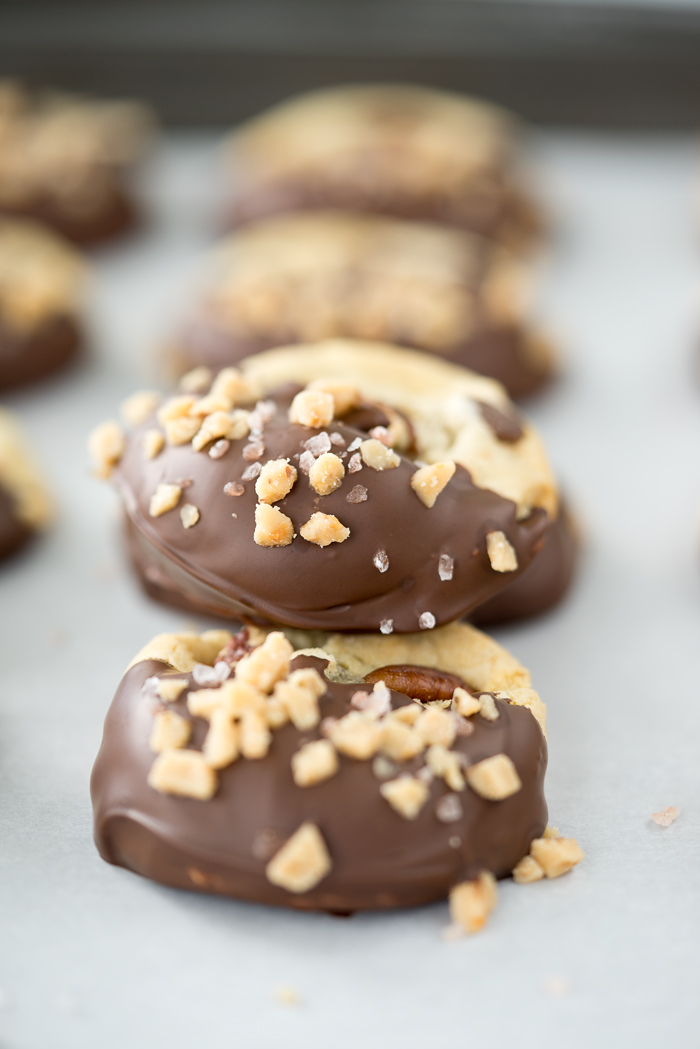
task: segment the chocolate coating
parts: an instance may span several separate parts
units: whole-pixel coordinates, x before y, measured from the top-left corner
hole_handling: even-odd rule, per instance
[[[0,391],[39,380],[64,368],[78,356],[82,343],[82,333],[76,320],[68,314],[49,318],[38,327],[25,332],[20,332],[4,323],[0,316]]]
[[[125,177],[120,171],[104,172],[105,181],[90,207],[80,209],[62,207],[60,201],[48,196],[36,198],[25,206],[12,208],[6,205],[0,209],[2,214],[35,220],[46,225],[81,247],[92,247],[117,238],[137,227],[140,221],[138,207],[118,181]]]
[[[543,537],[542,549],[521,576],[502,592],[487,601],[469,615],[470,621],[480,625],[489,625],[542,614],[558,604],[567,593],[573,581],[578,563],[579,541],[575,523],[565,503],[561,504],[556,520],[550,523]]]
[[[430,798],[414,821],[403,819],[382,797],[370,762],[341,757],[338,774],[310,788],[296,787],[289,762],[302,741],[318,737],[318,729],[302,734],[290,724],[275,732],[269,755],[262,760],[238,760],[220,773],[219,792],[207,802],[157,793],[146,781],[154,756],[148,746],[154,700],[142,691],[145,679],[168,669],[167,664],[149,659],[132,667],[123,678],[106,718],[103,741],[91,779],[96,844],[103,858],[163,884],[221,894],[263,903],[340,912],[416,905],[445,897],[453,886],[486,870],[506,877],[546,826],[547,810],[542,789],[548,752],[540,727],[527,709],[496,699],[500,718],[492,722],[476,717],[472,735],[458,736],[454,746],[472,763],[498,753],[508,754],[518,770],[523,788],[502,802],[485,801],[468,788],[458,795],[464,813],[456,822],[442,823],[435,816],[436,802],[449,792],[441,778],[430,783]],[[306,819],[318,824],[332,859],[332,871],[310,891],[298,896],[268,882],[264,870],[270,858]],[[358,686],[328,682],[328,691],[320,701],[322,716],[341,716],[350,710],[350,699]],[[207,724],[195,717],[192,746],[200,747]],[[293,661],[293,668],[312,665],[321,671],[324,661],[304,656]],[[423,762],[418,759],[401,764],[402,771],[415,771]],[[393,708],[410,703],[403,695],[391,693]],[[167,707],[188,715],[184,697]],[[192,683],[191,674],[175,675]]]
[[[516,503],[475,485],[461,464],[431,510],[424,506],[409,486],[415,466],[404,457],[397,468],[378,472],[366,466],[357,474],[347,474],[341,487],[326,497],[317,495],[302,472],[289,495],[274,504],[293,521],[295,533],[317,511],[336,516],[351,531],[348,540],[321,548],[298,537],[287,547],[266,548],[254,542],[255,481],[243,481],[245,493],[233,498],[223,492],[227,482],[240,482],[250,463],[242,454],[248,439],[233,441],[224,456],[215,460],[188,445],[169,446],[154,460],[143,459],[139,430],[133,434],[114,476],[128,516],[127,533],[131,557],[149,593],[181,608],[228,618],[246,616],[299,627],[329,630],[378,630],[382,621],[392,620],[395,632],[414,632],[423,613],[432,613],[436,626],[463,616],[509,585],[531,562],[547,526],[547,512],[536,508],[524,521],[516,521]],[[288,457],[294,465],[307,440],[320,431],[288,423],[287,412],[294,389],[271,396],[279,408],[264,430],[265,451],[262,460]],[[152,519],[147,510],[159,482],[174,483],[190,481],[181,501],[194,504],[202,515],[194,528],[184,529],[177,509]],[[498,574],[491,567],[486,550],[486,533],[499,530],[505,533],[518,554],[518,571]],[[338,419],[328,428],[342,435],[346,447],[366,434]],[[437,570],[442,553],[454,559],[454,578],[443,582]],[[356,482],[367,488],[367,501],[352,504],[346,497]],[[373,560],[381,549],[388,555],[389,569],[380,573]]]
[[[22,521],[17,514],[14,501],[10,495],[0,483],[0,560],[10,556],[24,546],[32,537],[35,533]]]

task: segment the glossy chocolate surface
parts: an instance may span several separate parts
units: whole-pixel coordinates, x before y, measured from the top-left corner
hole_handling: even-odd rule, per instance
[[[391,619],[395,632],[415,632],[421,616],[430,612],[436,626],[463,616],[511,584],[533,559],[547,526],[547,514],[539,508],[519,523],[514,502],[474,485],[467,470],[460,465],[432,508],[425,507],[409,485],[416,466],[403,456],[397,468],[378,472],[366,466],[356,473],[346,473],[342,486],[330,495],[318,496],[302,472],[289,495],[274,505],[292,520],[296,534],[315,511],[335,516],[351,531],[348,540],[322,548],[299,537],[286,547],[268,548],[254,543],[255,480],[241,480],[251,463],[242,456],[249,439],[233,441],[224,456],[216,460],[188,445],[167,447],[153,461],[143,458],[139,431],[135,432],[114,475],[129,519],[128,538],[132,558],[149,591],[179,607],[231,618],[246,616],[299,627],[332,630],[378,630],[382,622]],[[287,422],[287,409],[295,390],[287,388],[275,396],[278,410],[265,427],[263,462],[283,456],[297,466],[306,441],[320,431]],[[159,483],[176,483],[187,482],[180,504],[193,503],[202,515],[194,528],[184,529],[177,508],[154,519],[148,515],[149,502]],[[494,572],[485,549],[487,532],[504,531],[517,553],[519,569],[511,573]],[[328,429],[341,435],[346,447],[368,434],[336,419]],[[454,559],[453,578],[443,581],[438,570],[441,554]],[[368,490],[365,502],[349,502],[347,496],[358,483]],[[223,492],[228,482],[242,482],[245,492],[235,498]],[[380,573],[374,560],[381,550],[388,556],[389,568]]]
[[[50,317],[39,327],[24,333],[11,328],[0,319],[0,391],[39,380],[64,368],[78,355],[82,342],[82,334],[76,320],[68,315]]]
[[[458,736],[454,745],[470,764],[501,752],[510,756],[518,771],[523,788],[502,802],[486,801],[468,788],[458,795],[463,814],[454,822],[441,822],[436,815],[436,802],[450,792],[441,778],[430,782],[430,797],[416,819],[409,822],[393,810],[381,795],[371,762],[341,757],[338,774],[312,787],[298,788],[293,780],[289,761],[302,742],[319,737],[318,729],[301,733],[290,724],[275,732],[269,754],[262,760],[239,759],[220,773],[219,791],[209,802],[160,794],[146,783],[154,755],[147,746],[155,710],[161,705],[142,688],[148,677],[168,670],[167,664],[150,660],[133,666],[122,680],[106,719],[102,745],[93,772],[91,786],[97,847],[105,860],[167,885],[222,894],[264,903],[341,912],[415,905],[445,897],[452,886],[485,870],[506,877],[546,825],[547,809],[543,793],[548,748],[538,724],[528,709],[496,699],[499,717],[493,722],[475,716],[472,735]],[[265,875],[266,864],[283,843],[307,820],[318,825],[333,861],[330,873],[312,890],[299,896],[269,883]],[[322,717],[346,714],[357,686],[328,682],[328,691],[320,701]],[[207,725],[195,717],[192,747],[201,747]],[[292,662],[292,668],[311,665],[322,671],[324,661],[304,656]],[[415,772],[424,762],[419,758],[401,764],[400,771]],[[185,695],[167,708],[188,716]],[[411,701],[392,691],[393,708]],[[192,683],[191,675],[177,674],[182,678]]]

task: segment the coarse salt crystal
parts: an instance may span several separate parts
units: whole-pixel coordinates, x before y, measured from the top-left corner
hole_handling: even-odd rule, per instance
[[[348,473],[355,473],[363,469],[360,453],[356,452],[350,458],[348,462]]]
[[[366,501],[368,497],[368,489],[362,485],[355,485],[346,497],[347,502],[355,504]]]
[[[214,443],[209,450],[209,457],[216,460],[221,458],[230,448],[230,440],[223,438]]]
[[[418,619],[418,625],[420,629],[433,629],[436,624],[436,617],[430,612],[423,612]]]
[[[671,825],[676,820],[680,813],[680,809],[675,806],[668,806],[663,810],[652,814],[652,818],[657,825],[667,827]]]
[[[383,619],[380,623],[380,633],[387,635],[393,633],[394,626],[393,619]]]
[[[347,450],[350,452],[353,452],[360,448],[362,441],[362,437],[357,437],[352,441]]]
[[[265,444],[261,441],[256,441],[248,443],[244,448],[242,452],[243,458],[247,461],[252,461],[260,458],[265,453]]]
[[[454,559],[446,554],[441,554],[439,558],[438,567],[438,573],[441,581],[450,581],[453,579],[454,569]]]
[[[342,435],[338,432],[332,432],[330,435],[330,440],[332,445],[341,447],[345,447],[346,442]]]
[[[247,481],[256,479],[261,471],[262,467],[261,462],[253,462],[244,470],[241,476],[243,480]]]
[[[303,446],[305,450],[311,453],[315,458],[331,450],[331,440],[327,431],[322,432],[310,438],[304,442]]]
[[[245,486],[237,482],[228,482],[223,489],[224,493],[230,496],[240,496],[244,494],[245,490]]]
[[[463,808],[460,799],[457,794],[449,793],[440,798],[436,805],[435,813],[438,820],[443,823],[450,823],[455,822],[461,819],[463,815]]]
[[[229,664],[224,661],[219,661],[213,667],[206,664],[197,663],[194,667],[192,673],[194,679],[197,684],[204,687],[213,687],[222,683],[230,676],[231,668]]]
[[[373,563],[380,573],[385,573],[389,568],[389,558],[385,550],[379,550],[375,555],[373,559]]]

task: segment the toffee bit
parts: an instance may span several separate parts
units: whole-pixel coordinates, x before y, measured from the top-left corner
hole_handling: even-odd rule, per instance
[[[330,440],[332,445],[344,448],[346,444],[345,440],[342,435],[338,432],[332,432],[330,435]]]
[[[384,635],[388,635],[393,633],[394,627],[394,623],[393,619],[383,619],[380,623],[380,632]]]
[[[253,462],[242,472],[241,479],[244,481],[250,481],[256,479],[260,473],[262,468],[262,464],[258,462]]]
[[[419,628],[423,630],[428,629],[433,629],[436,624],[436,617],[430,612],[424,612],[419,616],[418,623]]]
[[[214,666],[198,663],[193,668],[192,675],[195,683],[203,687],[214,687],[221,684],[229,678],[231,671],[231,666],[226,660],[218,660]]]
[[[360,454],[359,452],[355,452],[350,458],[348,462],[347,472],[351,474],[359,472],[363,467]]]
[[[395,777],[398,771],[398,766],[392,761],[383,755],[377,755],[372,762],[372,771],[375,777],[380,780],[387,780]]]
[[[454,571],[454,559],[450,556],[446,554],[441,554],[439,558],[438,567],[438,573],[441,581],[450,581],[453,579]]]
[[[250,442],[243,448],[242,455],[245,460],[250,462],[258,459],[265,453],[265,445],[263,441],[259,440]]]
[[[389,558],[385,550],[379,550],[375,555],[373,559],[373,563],[380,573],[385,573],[389,568]]]
[[[435,814],[437,819],[443,823],[451,823],[459,821],[463,815],[463,809],[461,801],[458,795],[454,793],[448,793],[439,799],[436,805]]]
[[[184,528],[188,529],[194,526],[200,519],[200,512],[198,508],[192,504],[186,502],[180,510],[180,517]]]
[[[322,432],[310,438],[303,443],[303,448],[312,454],[315,458],[326,452],[329,452],[331,448],[331,440],[327,431]]]
[[[230,449],[230,441],[224,438],[215,442],[209,450],[208,455],[215,460],[219,459]]]
[[[348,452],[354,452],[359,449],[362,443],[362,437],[356,437],[347,448]]]
[[[243,495],[245,492],[245,486],[237,482],[229,482],[223,487],[223,492],[229,496],[236,497]]]
[[[346,500],[350,503],[355,504],[367,501],[368,495],[368,489],[362,485],[357,485],[346,495]]]

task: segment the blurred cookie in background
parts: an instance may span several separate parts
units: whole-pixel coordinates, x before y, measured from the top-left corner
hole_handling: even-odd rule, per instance
[[[23,434],[13,416],[7,411],[0,408],[0,560],[5,559],[25,545],[35,534],[44,530],[50,523],[52,515],[51,499],[27,445]]]
[[[61,237],[35,222],[0,217],[0,390],[33,382],[61,369],[72,361],[78,353],[84,340],[82,316],[82,295],[87,273],[85,264],[78,252]]]
[[[76,243],[90,245],[108,240],[130,229],[137,220],[137,209],[128,184],[130,170],[143,154],[153,134],[154,118],[146,107],[131,101],[98,101],[52,92],[31,93],[14,81],[0,81],[0,213],[27,216],[42,221]]]
[[[250,120],[225,141],[225,158],[230,174],[233,198],[228,217],[231,226],[279,212],[336,208],[433,221],[476,232],[519,249],[531,244],[541,231],[541,219],[518,170],[518,119],[498,107],[461,95],[412,85],[364,85],[335,87],[291,99]]]
[[[339,337],[385,341],[424,350],[502,382],[512,397],[523,397],[542,387],[552,376],[555,356],[547,341],[528,321],[529,279],[528,266],[513,253],[476,234],[432,224],[344,212],[317,211],[278,216],[250,224],[228,237],[216,250],[196,308],[169,347],[171,368],[178,374],[202,364],[215,370],[275,346]]]

